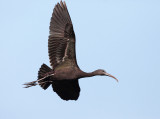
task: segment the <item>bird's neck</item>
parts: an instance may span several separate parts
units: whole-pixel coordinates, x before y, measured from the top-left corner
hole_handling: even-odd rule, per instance
[[[95,72],[95,71],[87,73],[88,72],[83,72],[82,70],[80,78],[91,77],[97,75]]]

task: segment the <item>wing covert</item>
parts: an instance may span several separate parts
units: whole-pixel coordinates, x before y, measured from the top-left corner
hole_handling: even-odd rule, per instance
[[[51,19],[50,26],[50,33],[48,43],[49,57],[52,68],[54,68],[60,64],[60,63],[64,62],[69,59],[69,61],[71,61],[75,63],[76,64],[75,47],[75,36],[71,19],[65,3],[65,2],[60,1],[62,2],[58,3],[57,4],[54,9],[53,12]]]

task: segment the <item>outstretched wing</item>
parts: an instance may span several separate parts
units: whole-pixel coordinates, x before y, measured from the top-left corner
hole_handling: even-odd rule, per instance
[[[52,68],[54,68],[56,67],[63,62],[70,61],[68,62],[73,63],[77,65],[75,53],[75,36],[71,19],[67,9],[66,3],[61,1],[59,4],[58,2],[53,11],[53,13],[51,18],[50,27],[50,34],[48,43],[49,53],[50,65],[51,63]]]
[[[80,88],[79,86],[78,79],[74,80],[54,80],[52,84],[53,90],[55,92],[62,98],[60,99],[67,100],[77,100],[79,96],[80,92]]]

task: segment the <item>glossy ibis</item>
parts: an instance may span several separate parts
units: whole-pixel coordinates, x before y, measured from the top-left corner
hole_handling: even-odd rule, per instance
[[[33,86],[40,85],[45,91],[51,84],[54,92],[55,91],[63,100],[77,100],[79,96],[80,90],[79,84],[78,81],[80,78],[89,77],[99,75],[103,75],[111,77],[118,81],[115,77],[101,69],[94,71],[90,73],[87,73],[83,71],[78,67],[76,59],[75,46],[75,35],[71,19],[69,13],[67,9],[66,3],[61,1],[61,2],[56,4],[51,18],[50,27],[50,33],[48,42],[49,58],[52,69],[45,64],[42,64],[41,68],[39,69],[38,76],[38,80],[31,82],[23,84],[27,86],[24,88],[27,88]]]

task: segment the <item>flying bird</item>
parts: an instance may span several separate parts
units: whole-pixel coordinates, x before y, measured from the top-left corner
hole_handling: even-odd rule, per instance
[[[67,8],[66,3],[61,1],[61,2],[55,5],[51,19],[50,26],[50,33],[48,41],[48,48],[49,58],[51,66],[51,68],[46,65],[47,64],[42,64],[38,72],[38,79],[35,81],[30,82],[23,84],[27,86],[24,88],[28,88],[34,86],[39,85],[45,90],[51,85],[52,85],[53,91],[57,93],[61,99],[66,100],[77,100],[80,94],[80,89],[79,84],[78,82],[80,78],[90,77],[98,75],[102,75],[111,77],[118,81],[118,79],[101,69],[93,71],[94,72],[87,73],[81,70],[78,65],[76,60],[75,45],[75,35],[72,22]]]

